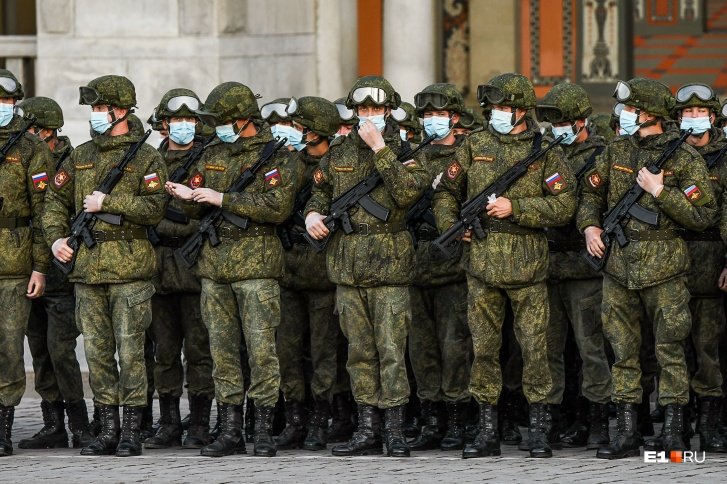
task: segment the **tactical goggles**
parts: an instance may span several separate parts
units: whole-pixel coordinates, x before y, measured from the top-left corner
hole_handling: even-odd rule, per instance
[[[506,101],[511,102],[524,97],[522,93],[512,94],[505,94],[500,88],[489,85],[479,85],[477,91],[477,98],[481,105],[490,104],[499,105]]]
[[[457,124],[464,128],[469,129],[474,127],[476,123],[476,119],[472,112],[464,111],[460,113],[460,118]]]
[[[409,116],[407,112],[401,107],[392,110],[391,115],[394,120],[398,122],[402,122],[408,120]]]
[[[14,79],[6,77],[0,77],[0,86],[6,93],[13,94],[19,90],[19,85]]]
[[[299,106],[296,98],[291,98],[287,105],[285,109],[286,114],[287,113],[284,117],[291,116],[295,115]]]
[[[421,92],[416,94],[414,99],[417,109],[422,110],[426,109],[428,105],[435,110],[444,110],[445,108],[450,102],[449,96],[440,93],[430,92]]]
[[[614,106],[613,110],[613,114],[618,117],[621,113],[623,110],[625,106],[623,103],[618,103]]]
[[[335,105],[338,111],[340,119],[344,121],[349,121],[353,119],[356,115],[354,111],[351,109],[342,104],[337,104]]]
[[[722,106],[721,110],[721,114],[723,117],[727,117],[727,102],[726,104]]]
[[[537,119],[541,121],[546,121],[552,124],[556,124],[568,121],[571,121],[565,117],[561,109],[556,106],[552,105],[538,105],[535,110]]]
[[[14,107],[14,114],[20,117],[24,117],[24,111],[20,106],[16,105]]]
[[[201,103],[197,98],[190,96],[177,96],[170,99],[169,100],[166,105],[167,109],[172,112],[176,112],[180,110],[185,105],[189,110],[193,111],[197,111],[200,107]]]
[[[79,87],[79,104],[84,105],[94,105],[100,102],[100,96],[99,92],[95,89],[87,86]]]
[[[387,102],[388,96],[385,90],[374,87],[361,87],[354,90],[351,94],[351,99],[357,104],[362,104],[367,98],[377,105],[381,105]]]
[[[715,93],[709,86],[702,84],[690,84],[682,87],[678,90],[675,97],[677,102],[681,103],[685,103],[694,96],[705,102],[717,100]]]
[[[260,110],[262,118],[268,120],[273,114],[277,114],[280,118],[287,118],[288,114],[286,111],[287,105],[283,103],[270,103],[262,106]]]
[[[632,94],[632,90],[628,84],[622,81],[618,81],[613,96],[618,101],[622,103],[626,102],[630,98]]]

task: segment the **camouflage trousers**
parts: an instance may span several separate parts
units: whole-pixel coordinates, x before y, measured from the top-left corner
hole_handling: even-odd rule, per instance
[[[317,400],[331,401],[337,376],[337,341],[339,330],[338,319],[334,313],[335,305],[335,291],[305,291],[281,288],[281,321],[277,333],[277,352],[280,365],[281,388],[286,400],[304,402],[306,386],[303,364],[303,358],[306,345],[304,341],[305,334],[310,336],[310,352],[312,375],[310,384],[312,396]]]
[[[204,396],[213,399],[214,385],[212,378],[212,360],[207,329],[202,321],[200,306],[200,293],[174,293],[172,294],[155,294],[152,300],[152,323],[151,328],[155,344],[155,356],[154,379],[157,391],[160,396],[182,397],[185,372],[181,356],[183,350],[186,363],[187,390],[190,396]]]
[[[719,297],[693,297],[689,304],[692,316],[691,340],[695,351],[697,369],[692,377],[691,385],[696,394],[701,397],[721,397],[723,378],[720,367],[719,348],[720,339],[725,325],[725,314],[723,298]]]
[[[581,395],[592,402],[604,404],[610,402],[611,392],[611,375],[605,351],[603,330],[601,322],[601,303],[603,282],[601,278],[578,280],[566,280],[548,285],[550,316],[547,331],[548,362],[553,382],[553,386],[546,403],[561,404],[566,386],[564,356],[569,323],[572,327],[582,363]]]
[[[500,352],[502,341],[502,328],[506,312],[506,304],[509,299],[514,316],[514,332],[522,351],[523,369],[522,382],[523,392],[529,403],[544,403],[551,390],[552,381],[548,366],[546,339],[546,331],[549,315],[547,288],[544,282],[517,289],[502,289],[489,286],[475,277],[468,275],[468,323],[472,337],[474,356],[470,380],[470,392],[479,403],[497,404],[502,387],[502,374],[500,362]]]
[[[334,395],[341,393],[347,393],[351,392],[351,388],[350,377],[346,368],[348,356],[348,342],[340,327],[340,323],[337,331],[336,350],[336,382],[334,383],[333,392]]]
[[[215,396],[218,403],[241,405],[245,397],[240,346],[244,338],[247,350],[251,380],[248,397],[254,400],[256,406],[265,407],[274,406],[278,399],[280,383],[280,369],[275,345],[276,329],[280,322],[280,287],[275,279],[252,279],[226,284],[203,278],[201,300],[202,319],[208,330],[213,366],[212,374],[215,387]]]
[[[147,379],[144,352],[146,330],[150,326],[152,317],[151,299],[154,293],[154,286],[146,280],[124,283],[89,285],[80,283],[76,283],[76,321],[84,337],[84,347],[89,370],[89,383],[94,396],[95,403],[105,405],[144,406],[147,404]],[[115,356],[118,351],[118,363]]]
[[[421,400],[453,402],[468,401],[470,397],[468,389],[472,361],[471,338],[467,321],[467,282],[459,282],[440,286],[426,288],[415,286],[410,287],[410,292],[412,315],[412,325],[409,335],[409,355],[414,375],[416,379],[417,395]]]
[[[25,278],[0,279],[0,405],[8,407],[18,406],[25,391],[26,379],[24,361],[24,340],[32,301],[25,296],[29,279]]]
[[[347,368],[355,401],[361,405],[369,405],[383,409],[401,406],[408,402],[410,389],[408,384],[405,357],[407,333],[411,323],[411,316],[409,288],[405,286],[383,286],[367,288],[344,286],[337,286],[337,305],[342,330],[348,341],[348,355]]]
[[[684,340],[688,337],[691,326],[689,307],[690,297],[683,278],[678,278],[640,290],[629,290],[608,275],[604,275],[602,314],[604,332],[614,351],[615,362],[612,368],[613,402],[640,403],[642,399],[640,352],[642,333],[640,326],[642,307],[646,314],[645,324],[652,324],[655,340],[655,352],[660,369],[659,376],[659,404],[663,406],[670,404],[687,405],[689,398],[689,381],[684,352]]]
[[[27,330],[28,344],[32,356],[35,379],[35,389],[42,399],[51,402],[63,401],[70,402],[83,399],[83,382],[75,351],[79,333],[74,314],[75,302],[73,293],[58,293],[56,294],[47,294],[33,301]]]

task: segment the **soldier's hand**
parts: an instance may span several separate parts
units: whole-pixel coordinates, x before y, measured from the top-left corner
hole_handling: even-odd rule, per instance
[[[69,262],[72,258],[74,252],[72,248],[67,244],[68,238],[60,238],[55,241],[52,245],[51,249],[53,254],[55,258],[64,263]]]
[[[96,213],[102,211],[102,204],[106,194],[99,191],[94,191],[93,193],[85,197],[83,203],[84,211],[88,213]]]
[[[722,291],[727,292],[727,267],[724,267],[719,277],[718,282],[718,286]]]
[[[599,227],[594,226],[590,226],[585,229],[584,234],[586,239],[587,249],[590,254],[595,257],[602,258],[604,257],[605,250],[605,246],[601,238],[602,231],[604,230]]]
[[[362,140],[375,152],[377,152],[385,147],[385,143],[382,134],[370,120],[366,120],[364,124],[359,128],[358,133]]]
[[[222,207],[223,197],[223,193],[214,190],[209,188],[198,188],[193,190],[191,194],[194,201],[200,203],[206,203],[218,207]]]
[[[176,198],[182,200],[191,201],[193,189],[185,185],[168,181],[165,184],[165,189],[167,193]]]
[[[323,222],[326,217],[316,212],[310,212],[305,219],[306,229],[309,234],[316,240],[320,240],[324,238],[329,234],[329,230]]]
[[[461,237],[461,241],[468,243],[470,243],[472,239],[472,233],[473,233],[472,229],[468,229],[464,231]]]
[[[512,204],[510,200],[504,197],[497,197],[494,202],[490,203],[486,206],[487,216],[502,219],[509,217],[513,214],[512,208]]]
[[[637,182],[640,187],[653,196],[656,197],[660,194],[664,187],[663,182],[663,178],[664,174],[663,170],[656,174],[651,173],[645,166],[639,172],[637,176]]]
[[[44,291],[45,291],[46,281],[45,275],[39,272],[33,271],[30,278],[27,288],[27,292],[26,297],[33,299],[37,298],[43,295]]]

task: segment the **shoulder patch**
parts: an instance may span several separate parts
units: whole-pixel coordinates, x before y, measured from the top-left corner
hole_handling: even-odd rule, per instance
[[[155,171],[154,173],[148,174],[144,176],[144,182],[147,192],[153,192],[159,190],[161,187],[161,183],[158,175]]]
[[[635,173],[633,169],[622,165],[616,164],[615,163],[612,167],[613,169],[626,173],[631,174]]]
[[[31,176],[33,182],[34,190],[39,192],[41,191],[45,191],[47,187],[49,178],[46,172],[41,172]]]
[[[593,172],[588,178],[588,181],[592,188],[596,188],[600,187],[603,183],[603,181],[601,175],[596,171],[597,172]]]
[[[704,202],[703,197],[703,193],[698,186],[693,184],[683,190],[684,195],[685,195],[689,202],[696,206],[701,206]]]
[[[323,182],[324,178],[324,174],[321,168],[316,168],[314,172],[313,173],[313,180],[316,185],[320,185]]]
[[[197,171],[192,177],[191,176],[188,183],[190,188],[195,189],[200,187],[204,185],[204,176],[201,172]]]
[[[78,164],[74,164],[74,169],[78,170],[82,170],[89,169],[94,167],[94,163],[92,162],[88,163]]]
[[[63,169],[57,172],[54,178],[53,182],[56,189],[62,188],[70,179],[70,175]]]
[[[458,161],[454,160],[448,166],[446,170],[447,177],[451,180],[455,180],[461,172],[462,168]]]
[[[473,161],[478,162],[492,162],[495,160],[495,156],[483,155],[481,156],[475,156],[473,157]]]
[[[550,192],[555,195],[565,189],[567,185],[565,181],[560,174],[557,172],[550,176],[545,179],[546,184]]]
[[[267,186],[272,187],[276,187],[282,183],[282,179],[279,170],[276,168],[266,173],[265,174],[265,182]]]
[[[221,172],[225,172],[226,171],[226,167],[220,165],[210,164],[205,164],[205,169],[208,170]]]

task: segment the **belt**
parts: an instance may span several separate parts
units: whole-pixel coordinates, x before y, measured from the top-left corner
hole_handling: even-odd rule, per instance
[[[537,229],[524,227],[506,220],[495,219],[484,217],[480,217],[483,228],[487,233],[504,233],[518,235],[533,235],[543,233],[543,229]]]
[[[679,238],[679,234],[676,230],[670,229],[655,230],[651,229],[640,230],[634,229],[628,229],[624,232],[629,241],[664,241]]]
[[[125,240],[128,241],[138,239],[148,239],[147,228],[130,228],[128,229],[101,231],[93,231],[92,233],[93,239],[97,242],[121,241]]]
[[[722,241],[719,230],[715,228],[711,228],[703,232],[696,232],[685,230],[681,232],[682,238],[686,241]]]
[[[8,217],[6,218],[0,217],[0,229],[13,229],[21,227],[26,227],[30,226],[31,217]]]
[[[158,246],[173,248],[177,248],[181,247],[184,243],[186,239],[182,237],[172,236],[167,237],[161,237]]]
[[[231,239],[236,241],[247,237],[251,237],[271,235],[276,235],[276,229],[274,225],[264,225],[252,225],[247,229],[243,229],[235,226],[231,227],[226,226],[217,228],[217,234],[219,238]]]
[[[406,230],[405,223],[374,223],[370,224],[366,223],[352,224],[354,234],[363,236],[394,233],[400,232]]]
[[[554,252],[564,252],[579,251],[586,248],[585,239],[580,239],[576,240],[548,240],[549,251]]]

